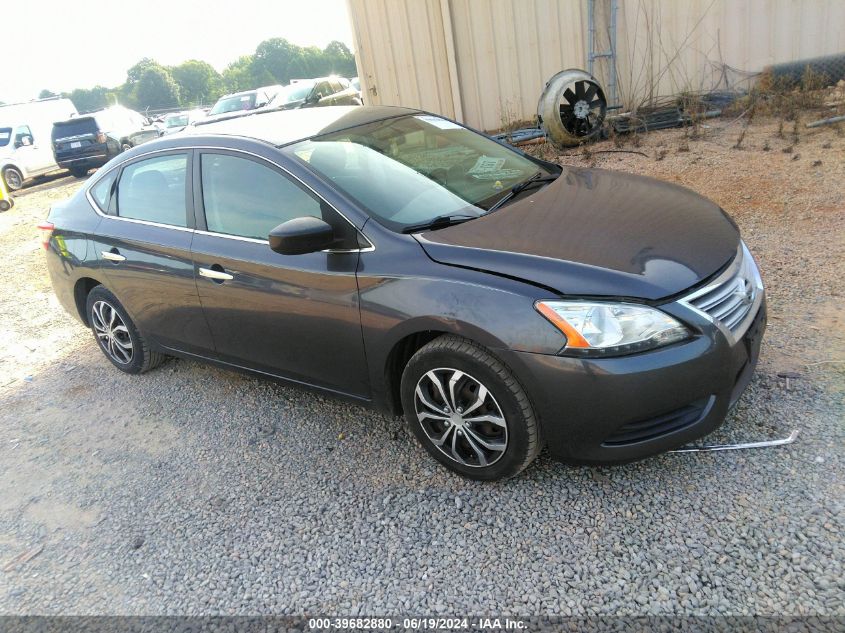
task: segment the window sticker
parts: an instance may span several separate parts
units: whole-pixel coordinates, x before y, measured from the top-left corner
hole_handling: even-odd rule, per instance
[[[416,115],[415,118],[443,130],[456,129],[463,129],[461,126],[451,121],[446,120],[436,116],[430,115]]]

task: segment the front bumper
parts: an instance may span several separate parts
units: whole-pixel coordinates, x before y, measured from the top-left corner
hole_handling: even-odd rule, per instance
[[[759,308],[747,329],[734,344],[710,321],[679,306],[666,309],[691,325],[696,334],[691,340],[651,352],[616,358],[589,359],[497,350],[525,387],[538,415],[549,451],[554,458],[571,463],[596,464],[633,461],[675,448],[710,433],[721,424],[750,381],[756,365],[766,321],[766,302],[763,296]]]

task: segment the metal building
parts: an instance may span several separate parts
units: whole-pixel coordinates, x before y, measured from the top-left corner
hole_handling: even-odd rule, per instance
[[[619,102],[629,107],[651,98],[713,87],[729,68],[752,73],[768,65],[845,51],[845,2],[841,0],[348,0],[359,74],[366,103],[418,107],[443,114],[484,130],[500,129],[507,123],[533,119],[544,82],[559,70],[572,67],[588,68],[590,54],[613,50],[614,58],[595,57],[595,74],[606,87],[615,67]]]

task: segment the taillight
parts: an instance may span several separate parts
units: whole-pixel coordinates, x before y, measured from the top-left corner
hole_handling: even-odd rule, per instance
[[[97,133],[96,139],[97,143],[101,144],[106,143],[106,136],[104,132],[101,131]]]
[[[52,233],[54,229],[54,223],[47,221],[43,221],[37,227],[39,231],[41,244],[44,250],[49,250],[49,246]]]

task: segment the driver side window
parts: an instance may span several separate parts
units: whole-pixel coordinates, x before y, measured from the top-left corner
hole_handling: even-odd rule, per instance
[[[32,145],[34,140],[31,131],[29,127],[25,125],[16,127],[15,138],[15,144],[19,146],[24,145]]]
[[[272,168],[255,160],[225,154],[203,153],[201,157],[201,181],[204,212],[208,231],[227,235],[266,240],[273,229],[281,223],[300,217],[307,216],[321,218],[333,227],[337,236],[345,238],[343,248],[357,248],[357,236],[353,228],[329,206],[298,183]]]

